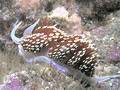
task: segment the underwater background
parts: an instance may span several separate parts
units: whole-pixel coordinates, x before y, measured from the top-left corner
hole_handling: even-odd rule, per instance
[[[24,60],[24,58],[19,55],[17,46],[12,40],[10,34],[12,30],[18,22],[22,21],[22,25],[17,29],[16,34],[17,37],[22,37],[24,30],[35,22],[39,19],[42,21],[46,16],[52,17],[51,24],[57,24],[57,28],[65,32],[69,35],[74,34],[80,35],[84,35],[93,45],[96,49],[96,53],[98,54],[97,63],[95,67],[95,71],[94,75],[103,76],[120,75],[120,0],[0,0],[0,90],[120,90],[120,77],[115,79],[111,79],[102,83],[99,85],[94,84],[88,88],[85,88],[79,81],[74,79],[74,74],[71,78],[64,73],[58,70],[50,64],[43,62],[35,62],[29,63]]]

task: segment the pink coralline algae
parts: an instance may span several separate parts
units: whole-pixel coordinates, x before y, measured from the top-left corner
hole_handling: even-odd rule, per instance
[[[16,76],[10,76],[6,82],[6,83],[0,86],[0,90],[23,90],[23,84],[21,80],[19,80],[21,79]]]
[[[54,9],[51,15],[47,16],[51,18],[57,17],[58,18],[62,18],[66,20],[67,21],[67,25],[63,28],[61,29],[64,31],[68,34],[77,34],[77,35],[82,33],[83,32],[82,27],[83,29],[81,22],[81,17],[78,17],[80,16],[76,13],[73,13],[71,16],[70,14],[66,9],[65,7],[59,7],[55,9]]]
[[[108,58],[112,61],[116,62],[120,61],[120,46],[117,46],[115,44],[111,50],[109,50],[108,54]]]
[[[40,2],[39,4],[40,0],[15,0],[16,4],[17,4],[21,7],[26,10],[35,9],[40,5]]]

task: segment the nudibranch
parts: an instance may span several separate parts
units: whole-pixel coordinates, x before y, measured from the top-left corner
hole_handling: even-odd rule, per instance
[[[20,26],[21,22],[15,26],[11,33],[11,37],[13,41],[17,44],[18,44],[19,52],[19,54],[23,56],[26,60],[30,60],[32,58],[37,59],[41,56],[45,56],[49,58],[45,58],[44,60],[48,62],[52,62],[56,67],[64,69],[63,71],[70,71],[73,73],[75,72],[73,71],[79,70],[76,72],[80,71],[83,74],[88,77],[93,77],[95,69],[95,65],[97,61],[97,54],[95,53],[95,49],[89,41],[85,40],[84,36],[80,35],[67,35],[66,33],[55,27],[55,25],[40,25],[36,28],[40,20],[37,20],[34,24],[29,27],[24,31],[23,36],[22,38],[18,38],[15,36],[15,32],[19,26]],[[84,80],[90,80],[86,78],[85,78]]]

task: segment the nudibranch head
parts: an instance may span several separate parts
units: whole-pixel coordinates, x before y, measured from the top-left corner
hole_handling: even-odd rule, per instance
[[[19,38],[15,36],[15,33],[19,26],[21,25],[22,21],[20,22],[16,25],[15,26],[12,31],[11,34],[11,39],[12,39],[14,43],[19,44],[20,44],[20,41],[24,39],[26,37],[28,37],[26,36],[32,34],[32,32],[38,23],[39,23],[40,19],[38,19],[35,23],[26,29],[23,34],[23,37]],[[17,20],[16,24],[18,22]]]
[[[26,29],[25,30],[23,34],[23,37],[19,38],[15,36],[15,33],[19,26],[21,25],[22,21],[20,23],[16,24],[15,25],[15,26],[12,31],[11,34],[11,38],[15,44],[16,42],[17,46],[18,44],[19,54],[24,57],[24,59],[28,58],[29,57],[36,56],[31,53],[29,53],[24,50],[22,44],[21,46],[21,41],[27,37],[27,36],[32,34],[32,32],[38,23],[39,23],[40,19],[39,18],[36,22]],[[18,22],[17,20],[16,23]]]

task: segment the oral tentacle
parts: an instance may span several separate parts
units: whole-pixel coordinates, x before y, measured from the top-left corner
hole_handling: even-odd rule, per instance
[[[17,29],[20,25],[22,22],[22,21],[18,23],[13,29],[11,33],[11,39],[12,39],[14,43],[19,44],[20,44],[21,38],[16,37],[15,34],[15,33]]]
[[[25,30],[23,34],[23,37],[21,38],[24,38],[28,36],[29,34],[30,36],[38,23],[39,23],[40,19],[37,20],[37,21],[26,29]]]

